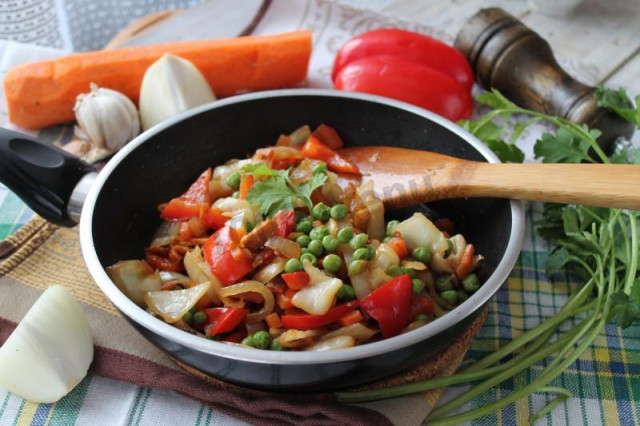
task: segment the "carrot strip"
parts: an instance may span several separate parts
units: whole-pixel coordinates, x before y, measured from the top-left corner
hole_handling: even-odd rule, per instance
[[[363,316],[359,309],[355,309],[357,310],[352,311],[344,316],[338,321],[341,326],[346,327],[353,324],[360,322],[363,318]]]
[[[74,120],[73,108],[77,95],[88,92],[90,83],[120,91],[137,103],[142,79],[147,68],[165,53],[171,53],[190,61],[203,73],[217,97],[226,97],[242,91],[256,91],[296,85],[305,79],[311,50],[311,33],[307,31],[296,31],[276,35],[240,37],[231,39],[225,39],[179,42],[79,53],[52,60],[26,64],[10,69],[4,77],[4,88],[8,106],[10,121],[19,126],[35,129]]]
[[[281,327],[282,325],[280,318],[276,312],[270,314],[265,317],[265,321],[268,327],[271,328],[277,329]]]
[[[471,272],[473,262],[474,248],[473,244],[467,244],[463,252],[461,260],[459,264],[456,269],[455,273],[458,279],[462,280],[463,278]]]
[[[242,199],[246,199],[247,196],[254,183],[254,179],[253,175],[247,174],[243,175],[242,175],[240,183],[239,192],[239,198]]]

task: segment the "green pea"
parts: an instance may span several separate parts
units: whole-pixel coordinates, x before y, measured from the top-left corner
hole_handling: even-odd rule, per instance
[[[315,174],[325,173],[326,174],[328,170],[327,165],[324,163],[319,163],[313,168],[312,173]]]
[[[439,276],[435,279],[435,283],[436,289],[440,292],[448,291],[453,289],[453,284],[449,275],[442,275],[440,276]]]
[[[232,197],[237,199],[238,197],[239,199],[239,191],[235,191],[234,193],[233,191]]]
[[[349,243],[354,236],[355,234],[352,227],[346,227],[339,230],[337,234],[337,239],[338,237],[339,242],[344,244]]]
[[[295,210],[294,213],[296,221],[296,223],[300,222],[301,221],[307,217],[307,214],[302,211],[298,210]]]
[[[443,257],[446,258],[453,252],[453,242],[449,239],[447,239],[447,243],[448,247],[447,248],[443,254]]]
[[[207,319],[208,319],[207,316],[206,312],[202,311],[197,311],[193,316],[193,324],[196,325],[200,325],[206,323]]]
[[[296,242],[303,248],[304,248],[308,247],[309,243],[311,240],[311,238],[307,235],[302,235],[296,238]]]
[[[286,273],[290,273],[299,271],[303,269],[303,267],[302,262],[298,259],[294,258],[290,258],[285,264],[284,270]]]
[[[301,232],[305,234],[309,234],[312,229],[312,222],[309,220],[304,220],[299,222],[296,226],[296,230],[297,232]]]
[[[197,306],[193,306],[189,311],[191,314],[195,314],[198,310]]]
[[[252,338],[254,346],[259,349],[265,349],[269,348],[271,343],[273,339],[271,335],[266,331],[262,330],[253,334]]]
[[[428,321],[429,319],[429,317],[425,314],[419,314],[415,316],[414,321]]]
[[[370,260],[373,258],[371,249],[365,246],[365,247],[358,248],[358,249],[354,251],[353,255],[353,259],[356,260]]]
[[[330,208],[326,205],[324,203],[320,202],[314,206],[311,213],[312,213],[312,217],[317,220],[320,220],[324,222],[328,220],[330,217]]]
[[[241,177],[239,172],[233,172],[226,178],[225,182],[228,187],[234,190],[238,190],[240,185]]]
[[[324,248],[326,251],[331,253],[336,251],[339,244],[338,240],[334,237],[330,235],[325,235],[322,240],[322,244]]]
[[[388,222],[386,228],[386,234],[390,236],[392,236],[395,228],[400,222],[397,220],[392,220]]]
[[[350,300],[355,299],[355,293],[353,287],[347,284],[343,284],[336,295],[336,298],[340,300]]]
[[[255,224],[251,222],[247,222],[245,225],[246,230],[247,232],[251,232],[255,227]]]
[[[182,318],[187,324],[192,325],[193,321],[193,313],[189,311],[187,311],[183,316]]]
[[[382,241],[382,243],[386,243],[390,241],[393,237],[391,236],[385,236]]]
[[[462,285],[465,291],[469,293],[473,293],[479,289],[480,285],[479,280],[476,274],[471,273],[466,276],[462,281]]]
[[[441,295],[440,295],[444,301],[448,304],[452,306],[456,304],[458,300],[458,295],[456,290],[449,290],[442,292]]]
[[[313,240],[322,240],[325,236],[329,234],[328,228],[326,226],[322,225],[312,229],[309,233],[310,238]]]
[[[337,272],[340,268],[342,264],[342,262],[341,258],[337,255],[333,254],[328,254],[330,255],[325,256],[322,263],[323,267],[326,271],[333,272]]]
[[[345,218],[348,214],[348,210],[346,206],[343,204],[337,204],[333,206],[332,206],[330,210],[330,216],[335,219],[337,220],[341,220]]]
[[[408,274],[412,279],[417,278],[417,272],[414,270],[409,268],[401,267],[400,268],[403,274]]]
[[[459,303],[463,303],[465,301],[469,298],[469,296],[464,290],[459,289],[457,292],[458,301]]]
[[[279,342],[280,341],[274,339],[273,341],[272,339],[270,346],[270,350],[279,351],[283,351],[287,349]]]
[[[255,347],[254,345],[253,336],[246,336],[241,342],[241,344],[247,346],[251,347]]]
[[[301,254],[309,253],[309,249],[307,247],[303,247],[302,249],[301,247]]]
[[[355,260],[351,261],[348,267],[348,277],[352,277],[356,276],[362,272],[366,266],[367,261],[365,260]]]
[[[322,256],[324,249],[321,241],[317,240],[312,240],[309,244],[308,248],[310,253],[313,254],[318,257]]]
[[[404,274],[403,269],[405,269],[397,265],[392,265],[392,267],[391,265],[387,271],[387,274],[393,277],[397,277],[402,275]]]
[[[425,286],[425,282],[420,279],[416,278],[415,278],[413,279],[412,280],[412,289],[413,293],[418,294],[420,294],[423,290]]]
[[[362,233],[357,235],[356,235],[351,239],[349,243],[352,249],[355,250],[362,247],[367,243],[369,238],[367,234],[366,233]]]
[[[426,264],[430,262],[431,256],[431,251],[428,247],[424,246],[422,246],[415,248],[412,252],[412,257],[417,260]]]
[[[313,254],[309,252],[301,255],[300,260],[301,262],[305,262],[303,261],[306,260],[312,264],[314,266],[316,265],[317,261],[317,257]]]

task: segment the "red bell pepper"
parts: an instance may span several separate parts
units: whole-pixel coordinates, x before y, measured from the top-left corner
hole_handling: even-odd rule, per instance
[[[207,315],[207,322],[204,329],[207,331],[207,335],[211,336],[232,331],[243,321],[249,312],[247,309],[227,308],[209,308],[204,311]]]
[[[301,152],[304,157],[324,161],[329,169],[335,172],[344,173],[359,174],[359,170],[357,166],[349,162],[332,149],[325,145],[313,136],[310,136],[303,146]]]
[[[349,64],[342,68],[335,78],[335,89],[375,94],[407,102],[431,111],[453,121],[467,118],[471,115],[473,108],[473,103],[470,93],[458,82],[444,73],[429,67],[407,61],[403,59],[390,56],[379,56],[360,59]]]
[[[296,271],[298,272],[286,273],[281,275],[283,279],[289,288],[293,290],[299,290],[307,286],[310,281],[310,277],[307,272],[303,271]]]
[[[222,211],[217,208],[212,207],[207,209],[202,216],[201,221],[202,225],[210,229],[217,230],[223,227],[230,218],[230,217],[224,215]]]
[[[147,252],[145,257],[148,264],[155,270],[159,270],[171,272],[180,272],[184,271],[184,267],[181,258],[173,256],[163,256],[158,254]]]
[[[416,316],[421,314],[428,315],[432,315],[434,312],[434,304],[433,300],[429,297],[412,293],[411,296],[411,302],[409,310],[409,321],[412,321]]]
[[[247,337],[248,334],[246,329],[242,329],[240,330],[235,332],[231,334],[230,334],[223,339],[224,342],[241,343],[242,340]]]
[[[410,275],[406,274],[395,278],[381,286],[361,300],[361,308],[377,321],[384,338],[392,337],[401,333],[404,328],[408,325],[411,319],[409,313],[409,309],[411,304],[412,286],[412,281]]]
[[[381,56],[393,56],[437,70],[449,76],[458,82],[466,91],[470,92],[474,78],[472,70],[464,55],[456,49],[432,37],[400,29],[379,29],[359,35],[346,42],[339,50],[335,60],[332,72],[332,78],[335,82],[337,75],[344,67],[353,62],[363,58]]]
[[[318,328],[336,321],[343,317],[358,307],[359,303],[358,299],[331,308],[326,314],[322,315],[294,314],[286,314],[281,317],[281,321],[284,327],[288,329],[307,330]]]
[[[209,237],[203,246],[204,255],[205,259],[214,275],[225,285],[236,283],[253,269],[251,257],[244,254],[239,245],[238,241],[234,241],[232,231],[229,226],[224,226]]]
[[[344,143],[336,130],[332,127],[328,126],[324,124],[322,124],[313,131],[312,135],[321,142],[330,148],[336,150],[344,147]]]
[[[273,220],[276,222],[278,231],[278,236],[285,238],[292,232],[295,230],[296,225],[296,221],[295,214],[293,210],[280,210],[273,216]]]
[[[209,190],[209,186],[212,173],[211,168],[207,168],[186,192],[179,197],[173,199],[166,205],[161,214],[162,218],[168,220],[186,220],[195,217],[199,217],[202,209],[210,206],[212,202],[212,197]]]

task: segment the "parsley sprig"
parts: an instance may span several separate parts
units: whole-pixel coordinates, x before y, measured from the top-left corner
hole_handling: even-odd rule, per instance
[[[582,278],[582,285],[576,288],[560,311],[494,352],[452,376],[370,391],[336,393],[337,399],[346,402],[361,402],[399,396],[462,383],[475,383],[473,387],[432,411],[427,420],[430,425],[453,425],[482,417],[533,393],[550,393],[559,395],[530,419],[532,424],[572,395],[568,390],[547,385],[559,376],[589,348],[608,322],[615,320],[620,327],[627,327],[640,319],[640,296],[638,212],[623,210],[570,205],[545,204],[542,220],[536,224],[539,233],[551,242],[553,248],[546,265],[548,276],[567,269]],[[599,131],[552,116],[518,107],[495,90],[478,95],[477,100],[494,109],[474,121],[465,121],[460,124],[490,147],[503,161],[522,162],[525,154],[517,147],[517,141],[527,125],[542,120],[555,126],[557,131],[544,133],[534,146],[534,155],[544,162],[608,162],[640,164],[640,149],[628,145],[609,158],[598,145]],[[534,366],[538,365],[537,373],[529,383],[497,401],[462,413],[451,415],[453,411],[497,385]],[[640,97],[636,98],[635,106],[628,99],[624,90],[614,91],[598,88],[599,105],[610,109],[640,128]],[[504,123],[498,124],[497,120],[516,120],[509,139],[504,141]],[[568,329],[560,326],[568,319],[576,324]]]
[[[290,169],[284,170],[274,170],[263,163],[258,164],[251,164],[242,168],[243,172],[252,174],[255,176],[265,176],[269,178],[258,182],[257,182],[248,193],[247,200],[250,204],[260,206],[260,211],[262,215],[271,216],[279,210],[288,209],[293,209],[296,205],[296,199],[303,203],[311,210],[313,206],[311,199],[311,195],[313,191],[323,185],[327,178],[326,174],[314,174],[309,180],[298,185],[293,184],[289,177],[289,173]]]

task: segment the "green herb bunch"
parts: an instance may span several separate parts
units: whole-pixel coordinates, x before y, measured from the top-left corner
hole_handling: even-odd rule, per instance
[[[566,268],[583,280],[557,313],[494,352],[452,376],[370,391],[336,393],[338,400],[346,402],[361,402],[399,396],[457,384],[472,383],[471,389],[434,410],[427,418],[429,425],[454,425],[484,416],[533,393],[550,393],[559,395],[531,418],[531,422],[539,419],[572,394],[566,389],[548,385],[580,357],[611,320],[623,328],[640,319],[640,298],[638,212],[632,211],[571,205],[545,204],[542,220],[536,224],[538,233],[551,242],[553,248],[546,265],[548,276]],[[460,122],[461,126],[480,139],[505,162],[522,162],[526,156],[516,143],[525,129],[534,122],[543,121],[555,126],[555,132],[545,132],[534,146],[534,156],[545,163],[568,163],[591,162],[640,164],[640,149],[628,145],[608,157],[596,143],[601,131],[560,118],[518,107],[495,90],[480,94],[475,100],[493,108],[477,120]],[[476,397],[545,359],[549,360],[531,382],[490,404],[455,415],[449,414]],[[624,90],[613,91],[599,88],[597,94],[600,105],[617,113],[640,128],[640,95],[633,106]],[[506,141],[504,123],[515,121],[510,137]],[[564,332],[561,326],[566,321],[574,321],[577,325]]]

